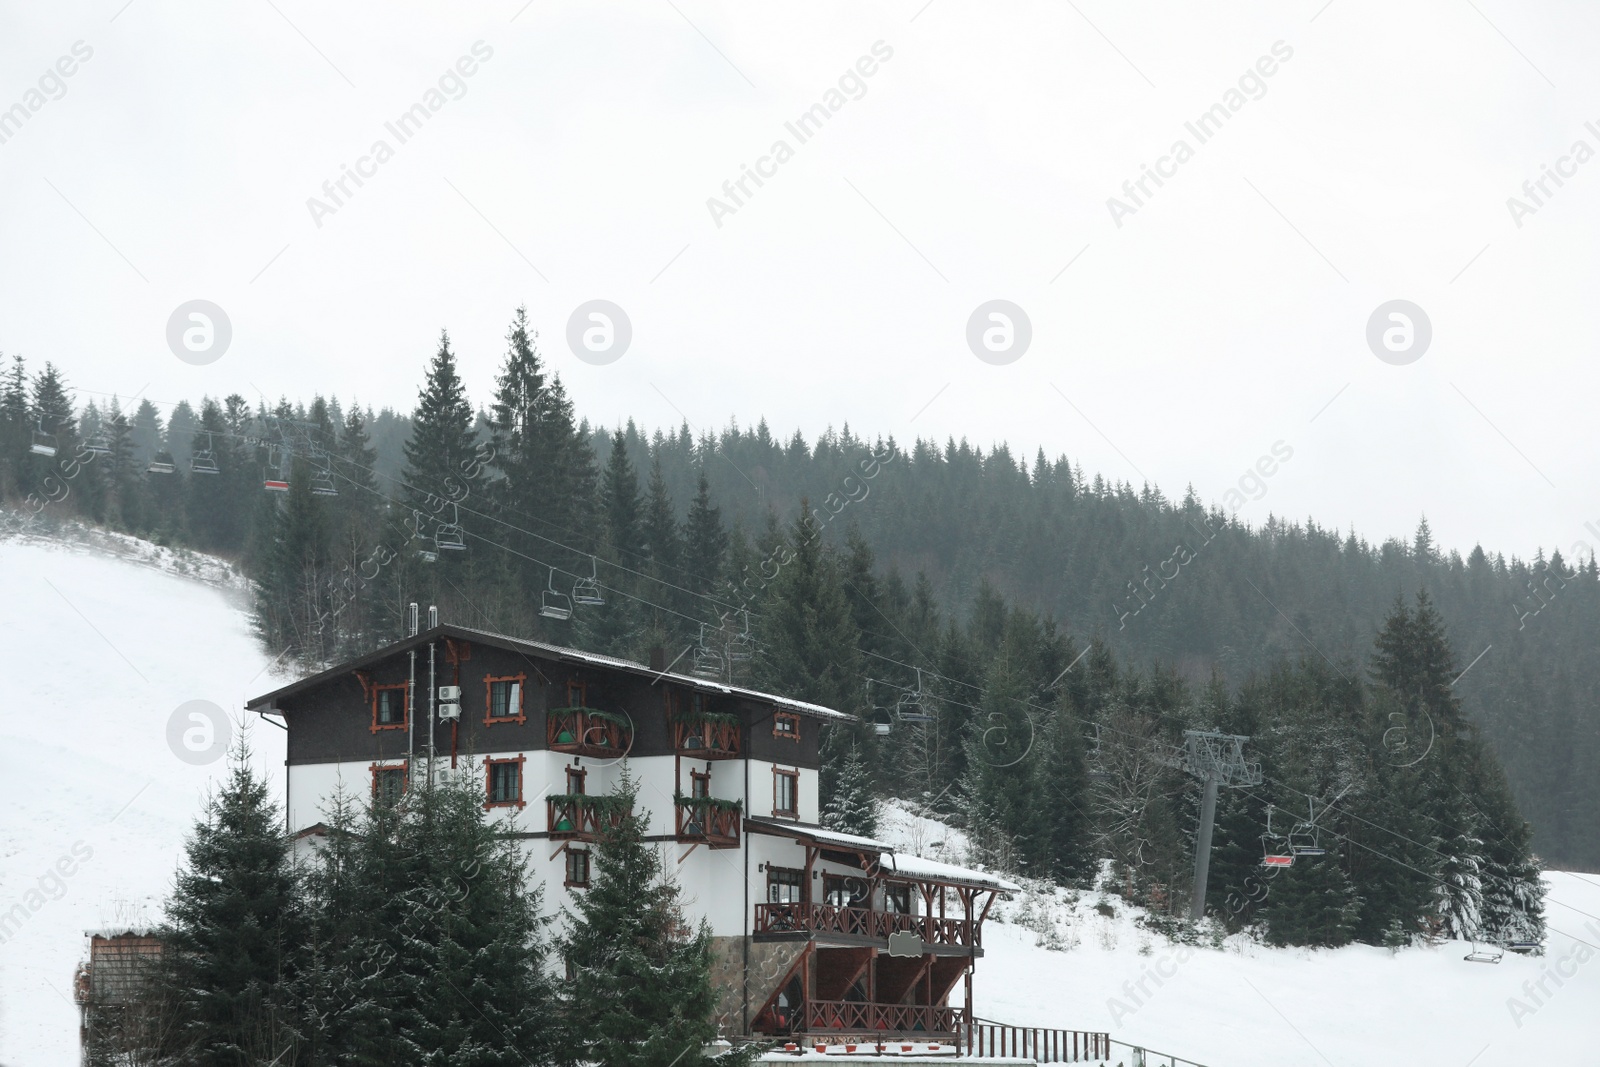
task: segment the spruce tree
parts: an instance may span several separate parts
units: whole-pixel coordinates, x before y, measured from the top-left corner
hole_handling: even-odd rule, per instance
[[[403,447],[406,464],[404,475],[406,505],[414,512],[414,532],[420,529],[424,547],[431,550],[438,525],[457,522],[466,527],[466,517],[460,517],[459,505],[480,493],[486,478],[477,461],[474,413],[457,370],[456,359],[449,345],[448,334],[442,330],[439,348],[429,366],[413,417],[412,434]],[[444,553],[439,562],[448,564],[457,553]]]
[[[697,470],[696,494],[689,508],[684,531],[685,567],[689,573],[690,588],[703,595],[712,594],[717,588],[729,546],[729,536],[723,524],[720,508],[712,503],[708,478],[703,463]]]
[[[614,827],[603,829],[592,851],[591,885],[579,895],[560,946],[569,976],[561,991],[574,1061],[617,1067],[667,1067],[708,1062],[701,1050],[718,1036],[712,1017],[716,996],[710,980],[711,938],[708,926],[689,929],[682,913],[679,888],[664,872],[660,853],[644,839],[649,819],[634,812],[637,785],[625,769],[617,785],[604,801],[608,809],[627,812]]]
[[[878,833],[879,813],[879,801],[876,795],[871,770],[859,747],[853,745],[839,763],[831,795],[825,800],[822,810],[822,825],[830,829],[866,837],[873,837]]]
[[[252,770],[249,750],[242,737],[230,753],[231,765],[227,781],[208,803],[185,846],[185,860],[166,908],[166,919],[161,935],[167,951],[171,992],[181,1006],[180,1061],[206,1067],[235,1067],[278,1060],[295,1042],[287,987],[293,976],[291,948],[300,940],[303,921],[295,873],[280,811],[270,798],[269,784]]]

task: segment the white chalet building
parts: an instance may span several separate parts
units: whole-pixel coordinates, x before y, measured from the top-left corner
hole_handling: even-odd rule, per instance
[[[393,798],[427,773],[431,752],[435,774],[473,774],[481,779],[485,806],[521,844],[530,879],[545,886],[544,907],[553,915],[589,882],[589,850],[604,815],[593,799],[609,792],[625,760],[653,841],[681,886],[687,917],[712,928],[721,1031],[727,1038],[758,1034],[835,1041],[847,1038],[955,1042],[971,1017],[971,975],[982,950],[982,924],[994,899],[1018,887],[990,874],[897,853],[883,842],[830,831],[819,825],[818,771],[820,730],[851,718],[835,710],[646,665],[452,625],[441,625],[252,700],[248,710],[279,719],[287,729],[286,807],[289,831],[303,840],[319,833],[336,789]]]

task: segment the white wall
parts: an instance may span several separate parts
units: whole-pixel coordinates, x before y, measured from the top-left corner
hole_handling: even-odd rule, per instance
[[[715,849],[669,841],[658,843],[665,871],[679,883],[690,922],[706,919],[716,936],[742,935],[752,920],[754,905],[766,900],[766,876],[757,864],[804,867],[805,849],[791,841],[759,834],[744,835],[739,849]],[[539,834],[548,831],[545,795],[566,792],[566,768],[575,765],[587,771],[586,790],[591,795],[608,793],[621,777],[623,760],[572,756],[547,750],[493,752],[472,760],[462,758],[452,773],[447,756],[436,761],[436,775],[471,775],[475,788],[484,789],[483,759],[523,758],[523,808],[491,808],[490,817],[508,830]],[[341,786],[352,802],[362,806],[371,797],[371,761],[352,762],[292,765],[288,769],[289,826],[293,832],[326,820],[327,806]],[[758,760],[748,761],[749,796],[745,796],[746,762],[741,760],[710,761],[711,796],[744,801],[746,815],[772,817],[774,767],[800,770],[799,821],[814,824],[819,816],[817,771]],[[669,835],[675,832],[675,788],[690,792],[690,769],[705,772],[707,761],[682,760],[682,783],[675,782],[678,758],[666,755],[628,758],[626,765],[637,786],[636,810],[649,816],[648,835]],[[558,916],[575,891],[565,888],[565,856],[558,852],[561,842],[538,837],[521,842],[530,883],[544,885],[543,911]],[[426,762],[419,760],[413,771],[413,786],[426,776]],[[813,898],[821,899],[820,876],[812,888]],[[380,766],[404,766],[401,761],[381,761]],[[747,865],[744,849],[752,849]]]

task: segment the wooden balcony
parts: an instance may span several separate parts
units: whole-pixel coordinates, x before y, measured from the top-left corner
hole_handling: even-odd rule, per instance
[[[928,946],[981,947],[981,926],[963,918],[946,918],[813,903],[756,904],[754,934],[797,934],[809,937],[836,938],[852,942],[875,941],[887,942],[891,933],[914,933]]]
[[[703,843],[714,849],[723,848],[738,848],[740,840],[740,825],[743,810],[738,802],[707,798],[677,797],[676,802],[676,832],[678,841]]]
[[[631,742],[631,731],[624,716],[588,708],[558,708],[547,711],[547,742],[549,750],[583,756],[614,757],[626,754]]]
[[[802,1007],[803,1030],[806,1034],[819,1036],[850,1035],[873,1037],[912,1037],[918,1040],[955,1040],[963,1030],[963,1009],[944,1005],[878,1004],[868,1002],[808,1000]]]
[[[703,716],[698,718],[679,719],[673,722],[674,749],[678,755],[695,759],[716,760],[736,758],[740,752],[740,725],[733,716]]]
[[[610,803],[611,798],[606,796],[564,795],[547,796],[548,831],[551,839],[564,840],[593,841],[603,828],[618,828],[627,814]]]

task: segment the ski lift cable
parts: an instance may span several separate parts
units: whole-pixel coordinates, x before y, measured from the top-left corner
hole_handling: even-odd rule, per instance
[[[1394,863],[1441,885],[1446,886],[1451,885],[1447,881],[1429,872],[1416,867],[1404,861],[1343,834],[1330,830],[1332,836]],[[1547,923],[1545,928],[1552,932],[1561,934],[1592,948],[1600,949],[1600,945],[1593,944],[1567,932],[1551,926]],[[1242,794],[1262,803],[1270,803],[1250,792],[1248,788],[1240,788]],[[1569,905],[1564,905],[1583,915],[1593,918],[1600,918]]]
[[[914,665],[905,663],[866,649],[859,649],[862,653],[917,672],[919,675],[925,671],[930,677],[975,690],[982,696],[987,692],[984,687],[958,679],[943,675],[930,669],[920,668]],[[658,577],[640,572],[608,560],[608,564],[624,572],[648,579],[680,592],[686,593],[714,604],[725,607],[730,606],[726,602],[707,595],[683,588]],[[468,512],[498,523],[510,529],[533,537],[569,551],[577,551],[569,546],[553,539],[516,526],[497,517],[468,508]],[[1445,854],[1389,828],[1365,819],[1351,812],[1343,811],[1345,815],[1356,821],[1390,834],[1400,839],[1441,856]],[[612,589],[612,591],[640,603],[696,623],[701,621],[640,597],[634,596],[617,589]],[[374,469],[358,463],[350,462],[352,466],[417,492],[424,491],[411,485],[400,478],[380,473]],[[498,543],[477,533],[471,533],[472,536],[486,543],[543,566],[552,566],[535,558],[516,551]],[[285,425],[296,425],[290,420],[286,420],[266,412],[265,416],[256,416],[271,424],[281,427]],[[1108,727],[1109,732],[1122,734],[1132,739],[1141,746],[1148,744],[1148,740],[1127,732]],[[1310,794],[1304,792],[1275,779],[1267,779],[1274,785],[1309,798]],[[1027,708],[1047,714],[1051,714],[1051,709],[1044,708],[1029,701],[1022,701],[1023,705]],[[972,710],[982,710],[973,705],[945,698],[945,702]],[[383,499],[388,500],[385,495],[362,484],[362,488],[367,488]],[[233,434],[222,431],[224,436],[233,437],[245,437],[246,435]],[[671,569],[693,576],[690,572],[675,567]],[[354,484],[361,485],[360,483],[346,477],[345,480],[350,481]],[[900,637],[910,643],[909,639],[901,632]],[[898,634],[898,628],[893,626],[892,621],[886,619]],[[548,520],[535,519],[551,526]],[[1330,809],[1336,806],[1337,801],[1327,806]],[[744,608],[744,612],[748,619],[748,610]],[[169,402],[150,401],[154,403],[167,403]],[[639,555],[629,551],[628,555]],[[92,390],[81,390],[87,392],[96,392]],[[305,425],[316,426],[317,424],[312,423]],[[518,511],[511,514],[522,515]],[[572,573],[566,571],[562,568],[562,573]],[[1077,719],[1068,712],[1069,717]],[[114,397],[118,394],[106,394]],[[205,431],[209,433],[219,431]],[[573,574],[575,578],[580,576]],[[1589,914],[1580,911],[1581,914]],[[1083,720],[1079,719],[1080,724]]]
[[[1426,849],[1431,852],[1441,856],[1445,854],[1413,840],[1405,835],[1379,824],[1355,815],[1347,811],[1342,812],[1357,821],[1383,831],[1410,843]],[[1347,836],[1330,830],[1335,837],[1347,841],[1375,854],[1413,870],[1417,869],[1383,852],[1359,842],[1355,841]],[[948,678],[930,670],[926,672],[934,677],[975,689],[981,694],[986,692],[983,687],[959,680]],[[1115,734],[1120,734],[1131,738],[1138,743],[1138,748],[1148,747],[1150,741],[1124,731],[1116,730],[1115,728],[1105,727],[1108,732]],[[863,649],[863,653],[912,670],[918,669],[910,664],[906,664],[889,657]],[[1266,779],[1276,785],[1290,791],[1309,798],[1311,795],[1274,779]],[[1558,900],[1554,902],[1589,918],[1600,918],[1564,902]],[[973,710],[982,710],[971,705],[951,700],[947,702]],[[1042,708],[1024,700],[1024,705],[1039,711],[1048,713],[1049,709]],[[1334,811],[1338,798],[1325,807],[1323,814],[1325,817],[1332,809]],[[1060,709],[1060,713],[1065,714],[1081,723],[1085,722],[1064,709]],[[1246,794],[1259,802],[1263,802],[1261,798],[1251,793],[1247,790],[1242,790]],[[1135,745],[1128,742],[1116,742],[1130,749],[1135,749]],[[1103,726],[1103,724],[1088,723],[1087,725],[1094,725]],[[1426,872],[1417,871],[1425,875]],[[1555,928],[1546,926],[1550,929]]]
[[[570,571],[512,548],[471,530],[463,530],[465,535],[537,565],[565,575],[572,574]],[[656,610],[679,617],[693,623],[700,624],[702,620],[691,617],[675,610],[634,595],[617,588],[606,586],[606,590]],[[335,476],[364,489],[385,501],[390,499],[381,491],[350,478],[341,472],[333,471]],[[461,509],[471,514],[477,514],[469,509]]]
[[[1331,834],[1336,838],[1357,846],[1382,858],[1388,859],[1415,872],[1438,881],[1442,881],[1429,874],[1399,860],[1379,850],[1355,840],[1346,835],[1330,830]],[[1445,855],[1439,851],[1412,839],[1389,828],[1365,819],[1350,812],[1346,811],[1342,813],[1356,821],[1387,833],[1407,842],[1418,846],[1437,855]],[[619,570],[648,578],[667,586],[719,605],[727,606],[725,603],[714,598],[689,590],[685,590],[668,582],[650,575],[643,575],[639,572],[608,561],[609,565],[617,566]],[[489,519],[516,531],[532,536],[562,548],[573,551],[570,547],[552,539],[515,526],[493,516],[467,509],[469,513],[476,514]],[[627,598],[695,623],[702,621],[673,610],[619,590],[612,590]],[[497,547],[519,557],[544,566],[551,566],[541,561],[503,545],[479,534],[473,533],[472,536],[492,546]],[[980,696],[987,691],[981,686],[972,683],[942,675],[929,669],[925,672],[937,679],[977,690]],[[922,673],[923,669],[868,650],[862,649],[863,653],[870,656]],[[420,491],[416,487],[408,485],[404,480],[381,474],[372,469],[360,464],[351,464],[354,466],[416,491]],[[1108,728],[1110,733],[1123,734],[1137,742],[1142,749],[1147,743],[1147,739],[1129,733],[1112,728]],[[1275,779],[1269,779],[1274,785],[1309,798],[1311,794],[1306,794],[1295,788]],[[1557,899],[1555,902],[1579,914],[1594,918],[1598,918],[1582,910]],[[1034,704],[1030,701],[1022,701],[1025,706],[1041,712],[1049,713],[1050,709],[1046,709]],[[947,702],[973,710],[982,710],[972,705],[944,698]],[[362,488],[366,488],[386,501],[388,498],[376,490],[363,485]],[[1327,806],[1324,811],[1324,815],[1336,806],[1337,800]],[[1551,930],[1564,936],[1573,937],[1553,927],[1546,926]],[[1247,795],[1260,802],[1261,798],[1246,791]],[[362,484],[341,474],[346,480],[358,485]],[[243,435],[224,433],[224,436],[235,437],[243,437]],[[1572,938],[1582,943],[1589,944],[1576,937]],[[285,420],[276,420],[280,425]],[[1091,724],[1089,725],[1103,726],[1103,724]],[[905,639],[905,635],[901,634],[901,638]],[[269,416],[269,420],[276,418]],[[1076,715],[1070,717],[1077,719]],[[557,569],[552,566],[552,571]],[[1070,716],[1070,712],[1066,713]]]
[[[860,649],[862,653],[920,673],[926,672],[930,677],[975,690],[981,695],[986,693],[985,688],[975,684],[943,675],[930,669],[917,667],[865,649]],[[1387,854],[1353,839],[1346,835],[1330,830],[1334,837],[1357,846],[1378,856],[1389,860],[1425,876],[1440,881],[1433,876]],[[661,584],[722,606],[727,606],[725,602],[716,599],[693,591],[684,589],[651,575],[646,575],[608,560],[609,564],[615,566],[620,570],[656,581]],[[1441,856],[1444,854],[1389,828],[1365,819],[1350,812],[1341,812],[1356,821],[1383,831],[1403,840]],[[494,521],[509,528],[547,542],[570,551],[576,551],[558,541],[520,528],[496,517],[475,511],[469,508],[468,512]],[[622,591],[614,589],[612,591],[629,599],[694,623],[698,623],[702,621],[644,599]],[[501,549],[519,557],[543,566],[551,566],[536,558],[517,551],[488,538],[476,533],[470,533],[473,537],[490,545]],[[352,463],[351,465],[415,491],[422,491],[398,478],[382,474],[361,464]],[[1121,734],[1130,738],[1141,748],[1148,746],[1148,740],[1133,734],[1113,728],[1104,728],[1109,732],[1115,734]],[[378,491],[353,480],[335,471],[337,476],[369,490],[382,499],[387,500],[386,496]],[[1305,796],[1311,796],[1295,788],[1275,779],[1268,779],[1274,785]],[[1600,918],[1557,899],[1555,902],[1579,914],[1594,918]],[[949,703],[972,710],[982,710],[973,705],[947,698],[940,698]],[[1050,714],[1051,709],[1043,708],[1029,701],[1023,701],[1024,706],[1034,710]],[[223,432],[223,436],[241,438],[247,436]],[[1571,937],[1571,935],[1547,926],[1551,931]],[[1246,791],[1247,795],[1260,802],[1261,798]],[[1331,803],[1324,811],[1324,815],[1335,806]],[[1135,747],[1125,742],[1118,742],[1130,748]],[[1070,712],[1065,713],[1083,723],[1077,716],[1072,716]],[[267,421],[276,420],[275,416],[268,416]],[[1572,939],[1588,944],[1577,937]],[[280,426],[285,420],[278,419]],[[1092,725],[1103,726],[1103,724],[1089,724]],[[562,569],[562,573],[570,573]],[[561,569],[552,567],[552,570]],[[1591,945],[1590,947],[1600,947]]]

